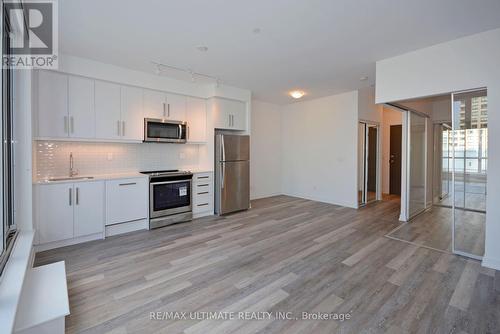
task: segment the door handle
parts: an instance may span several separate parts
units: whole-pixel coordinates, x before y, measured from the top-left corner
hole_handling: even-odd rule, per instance
[[[71,133],[74,133],[74,117],[72,116],[70,116],[70,125]]]
[[[163,117],[166,117],[166,103],[164,102],[162,102],[163,106]]]
[[[183,125],[179,124],[179,140],[182,139],[182,126]]]
[[[122,136],[125,136],[125,121],[122,121]]]
[[[79,205],[79,189],[80,188],[76,187],[76,205]]]
[[[69,206],[72,206],[72,188],[67,189],[69,190]]]
[[[167,114],[170,119],[170,104],[167,104]]]
[[[69,133],[68,118],[68,116],[64,116],[64,133]]]
[[[231,116],[229,113],[228,118],[228,126],[231,127]]]
[[[118,185],[120,186],[126,186],[135,185],[138,183],[134,182],[129,182],[131,183],[122,183]]]
[[[224,187],[224,172],[225,174],[224,168],[225,170],[224,164],[226,163],[222,162],[221,165],[221,189],[225,188]]]

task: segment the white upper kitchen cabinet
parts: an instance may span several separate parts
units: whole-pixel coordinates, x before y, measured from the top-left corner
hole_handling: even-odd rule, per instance
[[[234,101],[236,102],[235,107],[229,112],[232,116],[232,129],[244,131],[247,127],[247,118],[246,107],[245,103],[238,101]]]
[[[186,106],[187,137],[187,142],[201,143],[206,142],[207,118],[207,107],[205,99],[191,97],[187,97]]]
[[[95,101],[96,123],[96,138],[101,139],[110,139],[114,140],[121,139],[121,89],[120,85],[96,80],[95,83]]]
[[[222,98],[213,98],[212,103],[214,122],[214,127],[219,129],[238,130],[246,130],[246,104],[241,101],[233,100]]]
[[[143,89],[129,86],[121,86],[121,139],[142,141],[144,137],[144,124],[143,101]]]
[[[73,228],[73,207],[74,203],[73,184],[69,183],[57,184],[41,185],[37,187],[37,230],[40,244],[73,238],[74,229]]]
[[[144,118],[162,119],[166,119],[180,121],[185,121],[186,115],[186,96],[162,92],[148,89],[143,89],[144,105]]]
[[[105,211],[104,206],[105,202],[104,195],[105,193],[103,180],[96,182],[82,182],[74,184],[74,194],[75,198],[74,203],[74,237],[79,237],[104,232],[105,217]]]
[[[174,94],[167,93],[166,96],[167,105],[166,108],[167,119],[179,121],[185,121],[186,115],[186,96]]]
[[[144,117],[147,118],[159,119],[163,119],[167,117],[167,106],[166,95],[164,92],[147,89],[143,89],[144,107]]]
[[[87,139],[96,137],[96,115],[94,107],[94,80],[75,76],[68,76],[68,102],[69,124],[69,136],[73,138],[83,138]]]
[[[53,138],[62,137],[68,137],[70,124],[68,112],[68,77],[66,75],[51,71],[38,71],[38,137],[49,137]]]

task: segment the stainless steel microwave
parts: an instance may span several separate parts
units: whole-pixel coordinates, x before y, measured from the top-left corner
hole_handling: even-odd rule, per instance
[[[187,138],[187,122],[169,120],[163,119],[157,119],[145,118],[144,123],[144,142],[185,143]]]

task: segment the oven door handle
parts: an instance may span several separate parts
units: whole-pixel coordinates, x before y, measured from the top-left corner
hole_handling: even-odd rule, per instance
[[[191,183],[192,181],[190,178],[189,180],[185,179],[187,180],[183,180],[167,181],[157,182],[151,181],[150,184],[153,185],[171,184],[176,183],[188,182]]]

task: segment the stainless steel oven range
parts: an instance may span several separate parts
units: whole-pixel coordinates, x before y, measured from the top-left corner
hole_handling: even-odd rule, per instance
[[[150,189],[149,193],[150,211],[150,229],[161,227],[175,223],[183,222],[192,220],[192,180],[193,174],[187,171],[173,170],[165,170],[161,171],[146,171],[141,173],[149,175]]]

